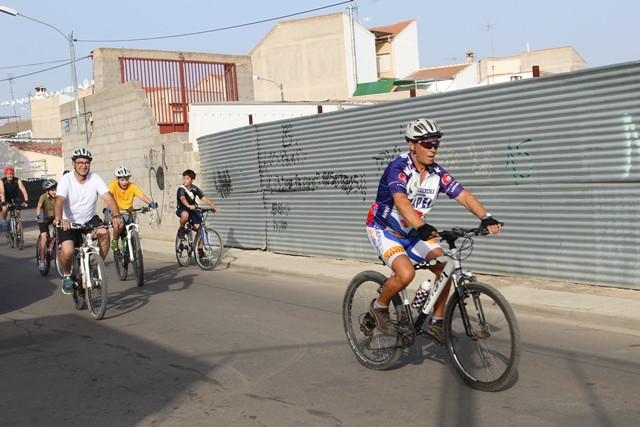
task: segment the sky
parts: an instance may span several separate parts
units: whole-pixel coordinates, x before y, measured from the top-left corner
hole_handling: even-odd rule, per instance
[[[22,17],[0,13],[0,116],[18,116],[22,119],[29,118],[28,104],[15,103],[34,94],[36,86],[45,86],[49,92],[69,90],[72,84],[68,38],[73,33],[78,85],[92,81],[92,65],[89,54],[95,48],[116,48],[149,49],[247,55],[279,21],[343,12],[349,14],[348,6],[355,6],[354,17],[366,28],[388,25],[408,20],[417,20],[420,66],[427,67],[464,63],[466,51],[473,51],[477,60],[489,57],[515,56],[524,51],[573,46],[590,67],[640,60],[640,0],[583,1],[573,0],[538,0],[531,2],[492,0],[482,2],[462,0],[457,2],[422,0],[272,0],[268,1],[252,0],[217,1],[115,0],[95,2],[71,0],[0,0],[0,5],[16,10]],[[24,16],[46,23],[58,29],[28,19]]]

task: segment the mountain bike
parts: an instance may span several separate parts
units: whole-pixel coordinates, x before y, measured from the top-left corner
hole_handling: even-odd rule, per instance
[[[144,286],[144,273],[143,252],[137,219],[137,213],[146,213],[151,210],[148,206],[143,208],[122,210],[119,212],[129,216],[123,232],[120,237],[120,250],[114,252],[114,259],[118,278],[123,281],[126,280],[128,273],[128,266],[131,262],[137,286]]]
[[[179,234],[176,235],[175,244],[176,257],[179,265],[184,267],[189,265],[192,257],[195,257],[197,263],[200,268],[204,270],[209,270],[214,268],[220,263],[223,246],[220,236],[212,227],[207,224],[208,215],[214,210],[208,207],[197,207],[196,210],[202,212],[202,222],[199,228],[195,229],[191,219],[186,225],[185,235],[182,239]]]
[[[59,259],[60,253],[60,247],[57,233],[57,229],[54,225],[49,225],[46,237],[45,252],[45,256],[44,261],[40,259],[40,247],[42,236],[41,234],[38,235],[36,247],[36,261],[38,265],[42,261],[45,263],[45,269],[40,271],[43,276],[47,276],[50,270],[51,262],[55,262],[57,271],[60,277],[63,277],[62,267]],[[46,217],[45,221],[50,221],[54,217]]]
[[[461,251],[470,251],[473,245],[472,236],[488,234],[483,228],[456,228],[439,232],[441,240],[449,245],[449,250],[441,257],[414,265],[415,270],[425,269],[440,262],[445,264],[442,274],[432,286],[415,319],[412,312],[408,294],[406,288],[392,299],[389,309],[397,332],[397,336],[387,336],[378,331],[375,320],[368,311],[372,300],[380,294],[387,279],[383,274],[373,271],[363,271],[352,279],[345,293],[343,304],[343,322],[347,339],[359,362],[368,368],[376,370],[390,369],[397,363],[406,348],[414,344],[417,336],[424,335],[446,348],[450,363],[457,375],[470,387],[483,391],[498,391],[507,385],[517,371],[520,354],[520,334],[515,314],[506,299],[492,286],[478,282],[470,271],[461,269]],[[444,315],[445,343],[440,342],[421,328],[430,317],[435,303],[450,277],[453,291],[446,304]],[[457,239],[463,239],[459,249],[456,245]]]
[[[107,285],[108,283],[104,261],[100,255],[98,245],[98,241],[93,239],[91,233],[95,228],[102,227],[108,227],[110,224],[102,223],[96,226],[89,224],[83,224],[71,223],[71,229],[79,230],[83,231],[82,244],[75,248],[72,264],[71,274],[74,282],[72,298],[74,303],[75,308],[79,310],[83,309],[86,302],[90,312],[94,319],[98,320],[102,319],[106,311],[107,301]]]
[[[9,213],[9,217],[8,226],[6,233],[7,243],[12,247],[10,248],[16,247],[20,250],[23,250],[24,240],[23,229],[21,219],[17,215],[15,211],[19,209],[19,205],[14,203],[7,203]]]

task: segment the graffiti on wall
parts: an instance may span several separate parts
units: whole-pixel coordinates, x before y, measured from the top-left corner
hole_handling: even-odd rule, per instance
[[[530,154],[523,149],[525,144],[532,140],[528,138],[519,142],[514,148],[510,142],[507,146],[507,154],[506,167],[511,169],[515,185],[519,185],[522,180],[525,180],[531,177],[532,167],[532,160]]]
[[[175,211],[175,201],[171,194],[171,187],[167,182],[165,175],[167,172],[167,168],[165,147],[163,144],[160,151],[151,147],[146,155],[144,155],[144,164],[148,171],[149,189],[149,197],[158,204],[157,215],[157,224],[160,225],[164,214]]]
[[[287,218],[290,211],[290,207],[288,203],[279,203],[273,202],[271,209],[271,214],[273,218],[272,223],[272,227],[274,231],[285,231],[288,227]]]
[[[378,173],[385,169],[390,162],[400,155],[402,151],[395,145],[392,150],[386,149],[376,154],[373,159],[376,163]]]
[[[232,186],[231,178],[228,170],[224,169],[226,170],[220,171],[215,173],[212,179],[214,186],[222,198],[228,198],[233,191]]]

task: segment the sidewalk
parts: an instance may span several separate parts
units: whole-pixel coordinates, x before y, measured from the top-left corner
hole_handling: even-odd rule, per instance
[[[636,330],[640,330],[640,291],[612,288],[516,277],[477,275],[478,280],[493,285],[507,298],[516,313],[529,313],[602,325]],[[221,265],[239,270],[299,276],[317,280],[347,285],[353,276],[364,270],[376,270],[388,276],[390,270],[386,267],[377,264],[312,257],[283,255],[257,250],[244,250],[233,248],[225,248]],[[176,262],[174,251],[174,242],[162,241],[144,238],[143,245],[145,255],[170,262]],[[414,289],[418,285],[412,282],[409,289]]]

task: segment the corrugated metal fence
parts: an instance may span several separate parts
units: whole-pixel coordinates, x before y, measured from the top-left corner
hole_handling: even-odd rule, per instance
[[[543,278],[616,287],[640,288],[640,139],[636,126],[640,129],[640,61],[558,75],[411,99],[247,127],[199,138],[202,174],[198,181],[224,212],[215,219],[226,246],[263,249],[283,253],[371,261],[377,260],[365,236],[364,220],[375,195],[380,174],[389,161],[408,149],[402,135],[406,124],[421,115],[437,120],[446,132],[436,160],[481,200],[492,214],[507,224],[502,235],[478,239],[467,265],[478,272]],[[456,203],[442,196],[428,221],[440,229],[478,224],[476,219]]]

